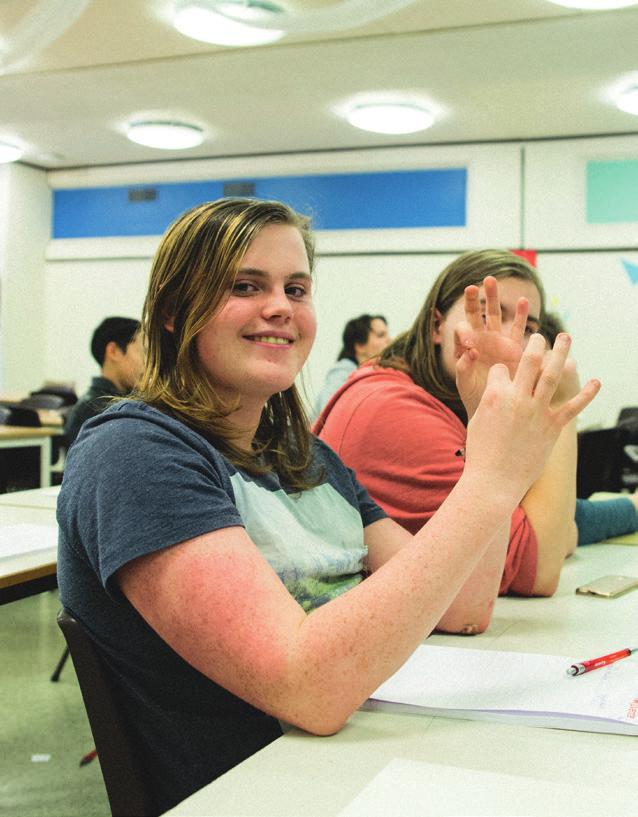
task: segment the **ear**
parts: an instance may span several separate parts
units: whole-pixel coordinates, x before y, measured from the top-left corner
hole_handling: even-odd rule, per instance
[[[107,343],[105,347],[105,351],[104,360],[112,360],[118,356],[118,351],[121,356],[121,350],[117,343],[112,340]]]
[[[444,323],[444,317],[440,311],[435,308],[434,311],[434,316],[432,336],[433,341],[436,345],[441,343],[441,330]]]

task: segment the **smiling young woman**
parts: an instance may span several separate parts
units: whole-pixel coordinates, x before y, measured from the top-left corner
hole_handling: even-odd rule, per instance
[[[311,348],[315,330],[310,281],[314,252],[307,221],[281,203],[224,198],[186,212],[167,230],[154,261],[142,320],[149,352],[137,399],[122,401],[86,424],[69,453],[58,503],[59,539],[58,577],[62,602],[85,625],[103,657],[161,813],[280,735],[285,722],[318,734],[333,734],[443,619],[454,632],[486,624],[502,570],[510,514],[544,464],[561,429],[595,396],[597,383],[591,383],[557,411],[549,403],[565,362],[570,339],[562,334],[541,372],[540,337],[532,338],[513,379],[499,363],[491,368],[486,389],[468,429],[466,471],[428,526],[413,536],[386,516],[333,451],[311,435],[293,382]],[[483,329],[474,330],[459,363],[459,380],[474,380]]]

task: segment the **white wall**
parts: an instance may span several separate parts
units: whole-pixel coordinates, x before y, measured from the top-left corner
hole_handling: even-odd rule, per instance
[[[51,195],[45,172],[17,164],[0,165],[0,342],[0,389],[1,393],[26,392],[41,385],[45,375],[44,352],[50,340],[55,346],[57,339],[45,331],[43,320],[45,305],[44,295],[45,251],[50,238],[51,222]]]
[[[615,424],[620,408],[624,406],[638,406],[638,286],[632,284],[622,264],[623,259],[638,265],[638,251],[631,253],[624,252],[540,254],[538,266],[547,292],[549,308],[560,316],[573,337],[572,355],[577,362],[582,382],[592,377],[600,378],[602,385],[600,393],[579,417],[579,427],[601,424],[606,427]]]
[[[44,368],[49,379],[75,382],[80,394],[86,389],[92,377],[99,374],[99,367],[90,354],[90,339],[95,328],[104,318],[113,315],[140,318],[147,285],[151,259],[138,260],[122,259],[67,261],[47,264],[44,297],[43,330],[48,342],[45,347]]]

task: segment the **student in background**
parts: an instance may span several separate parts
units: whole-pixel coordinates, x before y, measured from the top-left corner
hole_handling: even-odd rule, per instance
[[[586,499],[576,499],[575,519],[578,531],[578,545],[585,545],[600,541],[608,538],[632,533],[638,529],[638,492],[612,499],[591,501]],[[566,331],[558,315],[546,312],[543,317],[540,330],[550,349],[559,333]]]
[[[102,321],[93,334],[91,342],[91,353],[100,367],[100,376],[92,378],[90,387],[73,407],[67,416],[65,423],[65,438],[69,446],[74,442],[83,423],[88,419],[98,414],[107,407],[109,399],[127,394],[134,388],[143,370],[144,355],[139,321],[125,317],[108,317]]]
[[[387,322],[383,316],[363,314],[348,321],[344,328],[342,338],[342,348],[335,363],[328,372],[323,386],[315,402],[314,409],[314,416],[318,415],[330,398],[345,381],[352,372],[365,361],[378,355],[384,350],[390,341]]]
[[[564,366],[570,339],[562,334],[541,373],[543,338],[532,338],[513,379],[501,364],[484,373],[484,345],[501,347],[490,326],[474,325],[458,363],[459,388],[471,401],[478,377],[487,374],[485,398],[472,407],[466,443],[466,469],[448,498],[415,537],[386,517],[336,455],[312,435],[294,382],[312,347],[317,327],[312,299],[313,239],[306,220],[281,203],[247,199],[221,199],[187,211],[166,231],[154,260],[142,319],[148,355],[135,400],[123,400],[87,422],[69,456],[57,508],[59,527],[58,578],[62,603],[86,626],[104,659],[161,813],[282,734],[282,722],[322,735],[333,734],[383,681],[395,672],[436,625],[455,631],[487,625],[502,570],[511,513],[540,472],[562,428],[595,396],[599,385],[594,380],[559,409],[549,405]],[[498,306],[494,287],[487,300],[490,312]]]
[[[443,270],[436,280],[411,328],[394,340],[373,365],[365,365],[346,382],[318,419],[313,430],[341,456],[385,511],[411,533],[421,529],[450,494],[465,471],[461,453],[466,446],[467,423],[481,395],[485,377],[477,379],[475,394],[463,400],[455,382],[455,370],[464,331],[464,290],[472,286],[473,297],[471,319],[475,328],[486,322],[486,351],[492,343],[513,370],[528,336],[538,331],[544,310],[544,292],[537,272],[523,259],[507,251],[487,250],[465,253]],[[522,498],[512,517],[508,551],[499,592],[514,592],[521,595],[550,595],[555,591],[564,559],[576,547],[577,535],[574,514],[576,495],[576,429],[573,421],[564,428],[544,469]],[[580,391],[577,377],[571,360],[564,370],[552,403],[558,407]],[[497,278],[500,306],[490,312],[490,289]],[[526,299],[529,310],[524,326],[517,323],[522,298]],[[489,285],[481,286],[486,276],[493,276]]]

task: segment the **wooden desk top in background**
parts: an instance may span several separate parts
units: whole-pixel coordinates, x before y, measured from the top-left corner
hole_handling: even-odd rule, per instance
[[[34,427],[20,426],[0,425],[0,442],[3,440],[16,440],[34,438],[51,437],[61,435],[63,432],[61,426],[46,426]]]

